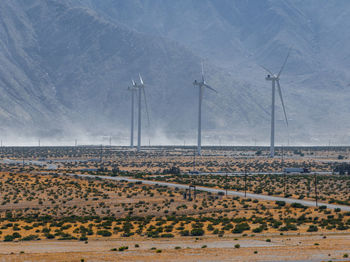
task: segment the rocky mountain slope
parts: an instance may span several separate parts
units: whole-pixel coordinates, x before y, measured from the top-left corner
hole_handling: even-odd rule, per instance
[[[265,0],[258,1],[198,0],[178,1],[130,0],[126,1],[98,0],[44,0],[32,1],[20,0],[14,1],[6,0],[0,2],[0,116],[2,135],[17,133],[24,136],[70,137],[112,135],[120,142],[126,143],[130,114],[130,95],[127,90],[132,78],[137,79],[140,72],[144,78],[151,118],[150,126],[144,121],[145,137],[155,140],[161,136],[171,141],[194,140],[196,126],[197,92],[192,85],[192,80],[200,78],[200,62],[204,60],[207,81],[219,91],[218,95],[206,91],[204,98],[204,142],[215,144],[220,140],[230,143],[252,143],[253,136],[262,143],[269,138],[270,83],[264,80],[265,73],[259,65],[264,65],[274,71],[278,71],[289,48],[293,48],[281,80],[290,121],[288,132],[291,143],[307,143],[322,144],[331,139],[339,143],[348,143],[347,133],[350,127],[347,89],[349,88],[350,76],[346,69],[350,61],[350,52],[345,48],[350,40],[348,31],[350,6],[349,1],[287,1]],[[287,143],[287,130],[284,126],[280,104],[277,100],[277,126],[279,143]]]

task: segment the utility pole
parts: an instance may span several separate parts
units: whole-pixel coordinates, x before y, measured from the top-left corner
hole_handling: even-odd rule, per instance
[[[22,166],[23,168],[25,164],[24,155],[24,147],[22,147]]]
[[[285,172],[283,173],[284,179],[284,194],[286,197],[286,176]]]
[[[246,191],[247,187],[246,189],[247,179],[247,170],[245,167],[245,172],[244,187],[244,195],[246,198]]]
[[[281,163],[282,173],[284,169],[284,147],[282,144],[282,156]]]
[[[283,178],[284,190],[284,194],[286,197],[286,175],[284,171],[284,148],[282,144],[282,155],[281,166]]]
[[[191,192],[191,188],[193,192],[193,194],[192,192],[193,198],[195,201],[196,199],[196,186],[192,184],[193,185],[189,185],[189,189],[188,190],[189,194],[187,195],[189,196],[188,200],[191,201],[192,201]]]
[[[100,161],[102,164],[103,158],[103,146],[101,143],[100,150]]]
[[[193,172],[195,172],[196,160],[196,150],[194,150],[194,154],[193,163]]]
[[[316,207],[318,206],[318,200],[317,185],[317,175],[315,172],[315,178],[314,176],[315,183],[314,181],[315,187],[315,193]]]
[[[228,184],[228,174],[226,171],[226,187],[225,185],[226,191],[226,196],[227,198]]]
[[[77,139],[75,139],[75,147],[77,147]]]

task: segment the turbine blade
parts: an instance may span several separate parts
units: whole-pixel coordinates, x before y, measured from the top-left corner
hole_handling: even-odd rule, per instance
[[[286,122],[287,127],[288,125],[288,121],[287,117],[284,103],[283,99],[282,92],[279,82],[279,80],[275,81],[277,82],[278,91],[281,101],[283,109]]]
[[[134,80],[132,78],[132,85],[135,86],[136,85]]]
[[[265,67],[261,65],[259,66],[264,69],[266,71],[272,76],[274,75],[270,70]]]
[[[143,80],[140,74],[139,72],[139,76],[140,82],[143,86],[144,84]]]
[[[142,86],[142,90],[145,104],[146,111],[148,123],[148,128],[150,125],[150,120],[148,106],[146,95],[144,86],[143,88]]]
[[[280,76],[285,66],[290,54],[291,48],[291,46],[288,51],[288,53],[282,66],[277,76],[278,78]]]
[[[206,84],[204,84],[204,88],[205,87],[215,92],[216,93],[218,93],[218,91],[214,89],[210,86]]]

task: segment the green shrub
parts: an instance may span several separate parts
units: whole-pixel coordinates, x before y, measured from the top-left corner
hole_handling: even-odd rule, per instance
[[[45,233],[45,237],[48,239],[53,239],[56,237],[52,234],[47,233],[46,235]]]
[[[14,240],[15,238],[14,239],[13,235],[5,235],[4,240],[6,242],[10,242]]]
[[[315,225],[310,225],[308,229],[307,228],[307,232],[317,232],[318,231],[318,227]]]
[[[128,250],[128,246],[122,246],[118,248],[118,251],[122,251],[120,252],[127,250]]]
[[[175,236],[173,234],[169,233],[166,233],[159,235],[163,238],[172,238]]]
[[[200,228],[195,228],[191,230],[191,236],[203,236],[204,234],[204,230]]]
[[[263,231],[264,227],[263,226],[259,226],[259,227],[252,230],[252,232],[257,233],[261,233]]]
[[[286,202],[284,201],[277,201],[275,202],[276,204],[277,205],[281,207],[286,205]]]
[[[289,230],[293,231],[296,231],[298,229],[296,225],[294,224],[289,223],[285,226],[280,228],[279,230],[282,231],[291,231]]]
[[[112,235],[112,233],[110,231],[106,230],[99,230],[98,232],[97,230],[97,235],[100,235],[104,237],[108,237]]]
[[[180,230],[180,235],[183,236],[189,236],[190,234],[188,230],[182,230],[181,232]]]
[[[243,232],[247,230],[250,230],[250,226],[246,223],[245,222],[243,223],[236,224],[235,228],[232,231],[232,233],[238,234]]]
[[[81,241],[86,241],[89,239],[85,236],[87,235],[83,235],[78,239]]]
[[[29,235],[27,236],[21,239],[23,240],[21,241],[25,241],[38,240],[39,236],[38,238],[38,235]]]
[[[17,232],[15,232],[11,235],[15,238],[21,238],[21,235]]]
[[[307,207],[300,203],[293,203],[292,202],[291,207],[296,208],[307,208]]]

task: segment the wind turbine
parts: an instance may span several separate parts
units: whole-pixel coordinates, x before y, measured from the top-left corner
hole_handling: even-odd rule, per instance
[[[199,93],[198,112],[198,132],[197,151],[198,155],[201,155],[201,119],[202,111],[201,113],[202,107],[202,101],[204,88],[208,88],[208,89],[213,91],[216,93],[218,92],[210,86],[206,84],[206,82],[204,78],[204,73],[203,62],[202,64],[202,77],[201,81],[194,80],[196,81],[193,82],[194,87],[198,87]]]
[[[262,68],[268,72],[269,73],[265,79],[268,81],[272,81],[272,96],[271,117],[271,128],[270,149],[270,157],[274,158],[275,152],[274,148],[275,132],[275,93],[276,83],[283,110],[285,119],[287,127],[288,127],[288,121],[287,117],[284,103],[282,93],[281,87],[279,82],[280,78],[280,76],[284,68],[289,57],[290,51],[292,49],[289,49],[288,53],[282,66],[278,74],[276,75],[266,68],[262,66]]]
[[[134,146],[134,99],[135,93],[137,90],[137,86],[134,80],[132,80],[132,86],[130,87],[128,87],[128,89],[131,93],[131,126],[130,143],[130,147],[133,148]]]
[[[149,125],[150,120],[149,119],[149,115],[147,101],[145,91],[145,86],[142,78],[140,74],[139,73],[140,85],[135,84],[138,90],[138,138],[137,151],[140,151],[141,149],[141,111],[141,107],[142,95],[144,98],[145,108],[146,110],[148,122],[148,127]]]

